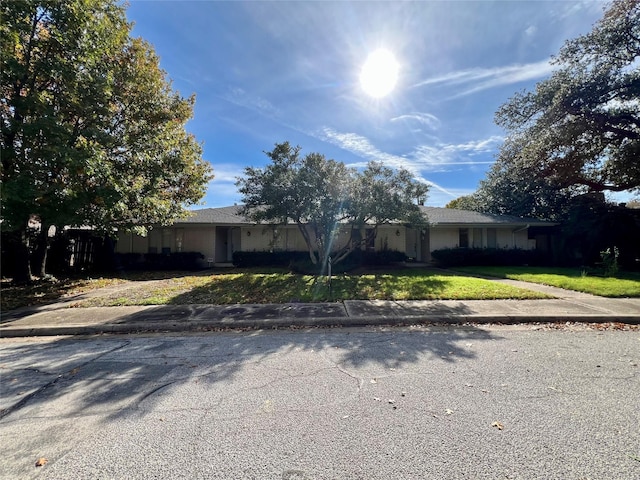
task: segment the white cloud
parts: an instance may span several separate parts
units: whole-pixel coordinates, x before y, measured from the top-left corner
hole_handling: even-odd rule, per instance
[[[538,29],[537,28],[535,25],[531,25],[524,32],[526,36],[531,37],[535,35]]]
[[[467,165],[489,165],[494,161],[479,161],[463,160],[458,157],[492,152],[503,139],[497,136],[493,136],[483,140],[471,141],[461,144],[420,145],[406,156],[394,155],[380,151],[366,138],[354,133],[341,133],[325,126],[319,137],[364,159],[365,161],[352,163],[348,166],[359,168],[366,166],[367,161],[372,160],[380,161],[393,168],[403,167],[411,172],[417,180],[425,183],[431,186],[428,197],[428,204],[434,206],[443,206],[450,201],[460,196],[470,194],[474,190],[464,189],[451,189],[435,183],[424,176],[427,172],[445,171]]]
[[[434,115],[427,113],[415,112],[398,116],[391,119],[391,122],[397,122],[401,121],[408,122],[416,122],[420,124],[424,125],[433,130],[437,130],[441,124],[440,120]]]
[[[259,96],[248,93],[243,88],[235,87],[230,89],[228,93],[223,96],[225,100],[233,104],[247,108],[268,117],[275,117],[279,116],[280,112],[271,102]]]
[[[430,189],[427,200],[427,204],[430,206],[443,207],[452,200],[463,196],[472,194],[475,190],[471,189],[451,188],[446,188],[439,187]]]
[[[504,137],[500,136],[493,136],[482,140],[471,141],[461,144],[455,144],[443,145],[441,148],[442,151],[455,154],[459,152],[465,152],[474,155],[495,151],[498,145],[504,141]]]
[[[522,65],[514,65],[492,68],[475,68],[447,73],[447,74],[426,79],[414,85],[414,88],[430,85],[458,86],[462,86],[462,91],[456,93],[453,98],[467,95],[495,87],[546,77],[553,71],[554,66],[550,64],[548,60]]]
[[[235,164],[231,164],[225,163],[218,164],[212,163],[214,171],[214,179],[209,183],[235,182],[237,177],[243,175],[244,168],[239,165]]]
[[[417,175],[421,172],[447,171],[451,170],[451,166],[474,165],[484,165],[493,163],[493,161],[479,161],[469,160],[470,156],[490,153],[496,150],[498,145],[502,142],[503,138],[498,136],[492,136],[486,139],[471,141],[461,144],[449,144],[419,145],[407,154],[402,156],[383,152],[376,147],[366,138],[354,133],[341,133],[325,126],[317,137],[350,152],[366,161],[373,160],[381,161],[390,166],[396,168],[402,167]],[[366,162],[354,163],[350,166],[360,167],[364,166]]]
[[[435,146],[421,145],[405,156],[391,154],[381,151],[365,137],[354,133],[344,133],[325,127],[316,137],[328,142],[361,157],[364,161],[350,163],[349,167],[364,168],[369,160],[381,161],[392,168],[404,168],[410,171],[416,179],[429,185],[430,189],[427,204],[434,206],[443,206],[450,201],[460,196],[470,194],[472,190],[445,187],[430,180],[424,176],[427,172],[445,171],[454,167],[494,163],[487,161],[472,161],[460,159],[460,154],[464,157],[475,153],[488,152],[503,138],[495,136],[483,140],[471,141],[460,144],[440,144]],[[213,165],[215,178],[210,182],[205,202],[208,207],[229,205],[241,201],[234,182],[243,174],[243,168],[238,165],[223,163]]]

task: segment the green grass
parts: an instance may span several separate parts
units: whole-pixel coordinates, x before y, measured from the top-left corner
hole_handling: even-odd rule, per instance
[[[524,281],[558,287],[570,290],[578,291],[611,298],[630,297],[640,297],[640,273],[622,272],[615,277],[604,277],[593,273],[585,272],[581,269],[569,268],[523,267],[486,267],[457,267],[456,271]]]
[[[384,270],[365,272],[358,274],[341,274],[333,277],[331,292],[325,277],[295,274],[284,271],[262,271],[247,269],[239,271],[218,272],[210,275],[185,276],[164,280],[155,284],[132,289],[126,293],[120,291],[113,298],[103,297],[83,302],[79,306],[151,305],[166,304],[232,304],[337,301],[354,299],[389,300],[480,299],[522,299],[549,298],[545,295],[531,291],[476,278],[431,271],[426,269]]]
[[[35,306],[52,303],[70,296],[82,293],[104,287],[115,285],[125,282],[125,280],[118,278],[84,278],[66,278],[68,279],[38,281],[30,285],[14,285],[8,281],[2,280],[0,299],[0,309],[4,312],[17,308],[27,306]]]

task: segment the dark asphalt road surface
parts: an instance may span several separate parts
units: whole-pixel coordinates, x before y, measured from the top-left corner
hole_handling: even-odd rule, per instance
[[[184,335],[109,336],[66,338],[0,339],[0,409],[0,478],[7,479],[279,479],[286,480],[355,479],[639,479],[640,471],[640,331],[601,331],[584,327],[556,330],[530,326],[511,326],[336,329]],[[48,460],[43,467],[34,466],[39,457]]]

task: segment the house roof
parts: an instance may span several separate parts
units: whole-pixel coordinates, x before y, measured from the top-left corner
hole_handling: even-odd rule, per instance
[[[503,215],[483,213],[472,211],[438,207],[432,207],[422,206],[421,209],[426,216],[431,225],[452,225],[505,226],[551,226],[556,224],[554,223],[534,218],[527,218],[508,215]]]
[[[191,211],[192,215],[190,217],[176,221],[176,224],[209,224],[213,223],[218,224],[248,224],[253,223],[239,213],[241,206],[235,205],[233,206],[214,208],[208,208]]]
[[[430,225],[451,226],[551,226],[555,223],[532,218],[525,218],[514,216],[482,213],[473,211],[436,207],[420,206],[421,210],[427,217]],[[233,225],[249,225],[254,223],[239,213],[241,206],[235,205],[233,206],[192,210],[192,215],[186,219],[178,220],[175,224],[210,224]]]

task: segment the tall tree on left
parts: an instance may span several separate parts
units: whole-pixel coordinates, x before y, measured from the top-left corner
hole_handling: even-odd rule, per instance
[[[131,25],[126,21],[125,10],[117,0],[17,0],[0,3],[1,87],[1,223],[3,231],[18,230],[23,232],[25,259],[20,277],[31,280],[29,221],[35,219],[41,224],[37,234],[40,242],[47,242],[49,227],[89,226],[100,232],[113,233],[115,229],[143,231],[151,224],[167,224],[187,213],[186,208],[201,199],[212,176],[211,167],[202,158],[201,145],[184,129],[193,112],[195,97],[184,98],[172,88],[151,45],[139,38],[131,38]],[[45,275],[46,255],[38,273]]]

